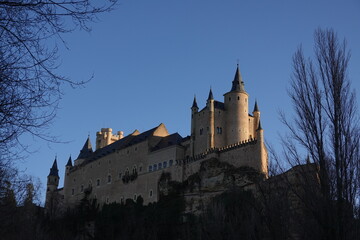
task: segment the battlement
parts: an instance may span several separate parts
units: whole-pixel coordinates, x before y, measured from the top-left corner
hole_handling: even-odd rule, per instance
[[[101,131],[97,132],[96,135],[96,150],[97,150],[111,144],[112,143],[123,138],[124,136],[124,132],[122,131],[118,131],[117,134],[112,134],[112,128],[101,128]]]
[[[246,140],[232,144],[230,144],[230,145],[218,148],[216,147],[209,149],[208,149],[202,153],[198,154],[193,157],[189,157],[185,159],[181,162],[179,162],[179,165],[185,164],[189,164],[189,163],[207,158],[208,155],[213,154],[218,154],[232,150],[236,149],[237,148],[241,148],[245,147],[249,145],[254,145],[258,142],[257,139],[253,138]]]

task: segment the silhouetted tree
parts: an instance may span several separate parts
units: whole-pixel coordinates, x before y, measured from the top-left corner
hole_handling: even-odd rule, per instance
[[[326,30],[318,29],[315,33],[315,60],[305,59],[301,46],[293,56],[293,75],[289,92],[295,112],[294,118],[290,122],[282,113],[282,120],[290,131],[289,135],[283,138],[284,156],[291,166],[313,162],[318,168],[318,182],[310,178],[306,171],[298,171],[300,182],[306,183],[291,189],[302,202],[309,215],[305,215],[313,219],[319,227],[321,239],[353,239],[356,235],[356,210],[359,206],[360,157],[359,152],[359,145],[360,133],[355,94],[351,88],[347,73],[350,54],[347,49],[345,40],[340,42],[335,32],[331,29]],[[301,153],[305,150],[309,155],[308,161]]]
[[[62,95],[61,86],[65,83],[72,85],[80,85],[84,82],[75,82],[55,71],[59,65],[58,56],[58,49],[56,42],[62,42],[66,46],[62,34],[72,32],[78,28],[90,31],[89,22],[96,20],[98,14],[111,10],[117,0],[100,1],[84,0],[62,0],[58,1],[42,0],[13,1],[0,1],[0,122],[0,155],[5,156],[14,145],[19,145],[18,138],[21,134],[26,133],[49,140],[54,140],[43,131],[55,116],[58,103]]]

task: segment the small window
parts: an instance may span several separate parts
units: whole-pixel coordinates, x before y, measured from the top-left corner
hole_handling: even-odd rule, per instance
[[[169,162],[169,166],[172,166],[173,164],[173,160],[170,160]]]
[[[88,184],[89,188],[93,187],[92,186],[92,181],[90,180]]]
[[[111,183],[111,179],[112,181],[110,173],[107,178],[107,182],[110,183]]]
[[[100,186],[100,179],[97,179],[97,186]]]
[[[153,171],[156,171],[157,169],[157,164],[154,164],[153,167]]]
[[[158,169],[162,169],[162,163],[158,163]]]
[[[229,101],[231,101],[231,97],[229,97]]]
[[[135,151],[137,151],[137,147],[135,147]]]
[[[200,135],[204,134],[203,133],[203,128],[201,128],[200,131]]]
[[[132,173],[135,174],[137,173],[137,169],[136,164],[133,168]]]
[[[237,100],[240,100],[240,97],[238,95]]]
[[[127,168],[125,172],[125,175],[129,175],[129,169]]]
[[[81,186],[81,192],[85,191],[84,190],[84,186],[82,184]]]
[[[163,164],[163,168],[166,168],[167,166],[167,161],[164,161]]]
[[[152,170],[152,165],[148,166],[148,171],[151,172]]]
[[[149,195],[149,197],[152,197],[153,196],[153,192],[154,191],[150,190]]]
[[[72,189],[71,192],[72,195],[74,195],[74,191],[76,190]]]
[[[76,182],[76,179],[74,177],[73,182]]]

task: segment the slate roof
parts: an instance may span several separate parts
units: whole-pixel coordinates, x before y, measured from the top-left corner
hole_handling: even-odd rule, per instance
[[[255,102],[254,108],[253,112],[259,111],[258,105],[256,100]]]
[[[192,108],[198,108],[197,101],[196,100],[196,96],[194,96],[194,98]]]
[[[157,145],[151,149],[151,151],[155,151],[160,149],[165,148],[169,146],[176,145],[180,144],[183,140],[183,138],[177,133],[175,133],[168,136],[164,137],[163,137]]]
[[[50,172],[48,176],[55,176],[59,177],[58,172],[57,161],[56,157],[55,159],[51,168],[50,167]]]
[[[156,131],[158,127],[156,127],[149,130],[138,135],[131,135],[131,134],[115,142],[97,150],[89,155],[86,162],[90,162],[109,154],[115,152],[116,150],[120,150],[141,142],[145,141],[146,140]],[[174,144],[178,144],[182,139],[182,137],[177,133],[165,137],[160,141],[156,147],[158,147],[158,149],[162,148],[169,144],[169,142],[173,142]],[[166,139],[168,140],[163,140]]]
[[[243,83],[242,77],[240,73],[239,67],[238,65],[236,71],[232,85],[231,92],[234,91],[236,91],[245,92],[244,85],[244,81]]]
[[[225,110],[224,103],[218,101],[214,101],[214,108],[221,109],[221,110]]]
[[[93,152],[92,146],[90,141],[90,137],[88,137],[82,149],[81,151],[80,149],[80,154],[78,155],[78,159],[85,159],[89,157]]]
[[[72,166],[72,161],[71,156],[70,156],[66,165],[67,166],[68,166],[72,167],[73,165]]]

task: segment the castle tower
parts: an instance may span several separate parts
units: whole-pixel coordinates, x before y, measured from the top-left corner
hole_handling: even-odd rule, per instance
[[[50,167],[50,172],[47,178],[47,186],[46,197],[45,208],[47,209],[51,209],[53,208],[53,204],[56,190],[58,189],[59,181],[60,178],[58,174],[57,160],[55,157],[55,159],[51,168]]]
[[[227,112],[226,119],[226,140],[227,144],[230,144],[240,142],[249,139],[249,131],[248,98],[248,94],[245,90],[243,81],[239,69],[239,65],[237,67],[234,79],[232,82],[232,87],[229,92],[224,94],[224,102],[225,108]]]
[[[257,130],[260,125],[261,128],[260,119],[260,113],[257,102],[256,100],[255,103],[253,113],[254,119],[253,124],[253,128],[255,131],[254,135],[252,136],[257,136],[258,138],[257,134]]]
[[[195,141],[195,137],[197,129],[196,128],[196,117],[195,115],[198,111],[199,110],[196,99],[196,96],[194,96],[193,105],[192,103],[191,112],[192,112],[191,117],[191,151],[192,155],[194,155]]]
[[[208,125],[207,129],[208,135],[207,148],[209,149],[214,147],[214,127],[215,123],[214,114],[214,100],[213,95],[211,87],[210,89],[207,101],[208,115]]]
[[[261,125],[261,121],[259,120],[257,129],[256,130],[257,139],[259,150],[257,151],[259,155],[259,159],[261,160],[259,164],[260,164],[259,168],[262,173],[264,173],[266,178],[268,177],[268,158],[267,151],[266,147],[264,143],[265,142],[264,137],[264,130],[263,130]]]

